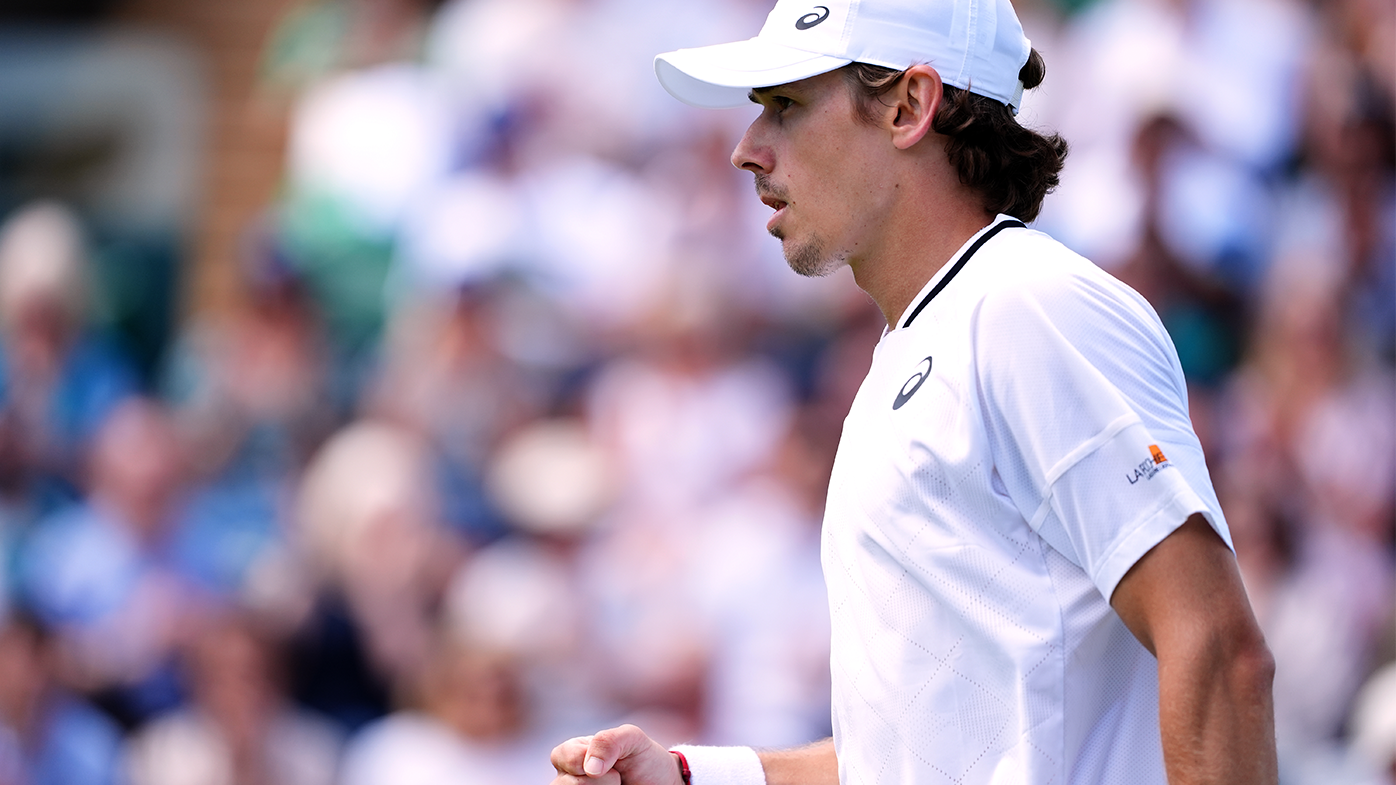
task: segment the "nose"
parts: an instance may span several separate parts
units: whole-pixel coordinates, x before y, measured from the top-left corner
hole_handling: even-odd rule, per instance
[[[763,143],[758,136],[758,126],[761,121],[759,117],[748,128],[734,149],[730,159],[733,165],[737,168],[758,173],[770,173],[774,163],[769,146]]]

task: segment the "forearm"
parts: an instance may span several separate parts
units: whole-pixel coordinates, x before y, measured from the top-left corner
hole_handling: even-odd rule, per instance
[[[787,750],[757,751],[765,773],[767,785],[839,785],[838,766],[832,738],[802,747]]]
[[[1273,660],[1262,640],[1248,641],[1217,641],[1203,651],[1181,656],[1163,656],[1160,660],[1160,723],[1169,785],[1275,785],[1277,778],[1272,697]]]

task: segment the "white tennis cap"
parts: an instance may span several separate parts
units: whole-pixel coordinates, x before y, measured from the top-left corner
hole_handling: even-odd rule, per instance
[[[778,0],[757,37],[743,41],[675,51],[656,56],[655,67],[660,82],[674,97],[696,107],[721,108],[746,104],[749,89],[784,84],[834,70],[855,61],[900,70],[924,63],[936,69],[944,83],[998,100],[1017,110],[1024,90],[1018,76],[1032,49],[1009,0]]]

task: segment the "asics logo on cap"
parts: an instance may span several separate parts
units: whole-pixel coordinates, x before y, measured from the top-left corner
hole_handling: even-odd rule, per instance
[[[944,83],[1017,107],[1023,90],[1018,75],[1032,50],[1009,0],[776,0],[759,33],[753,38],[659,54],[655,62],[657,76],[666,89],[685,102],[701,107],[726,107],[747,105],[751,88],[791,83],[837,69],[856,61],[902,70],[921,63],[935,63]]]
[[[918,365],[917,372],[904,383],[893,404],[893,410],[900,409],[919,389],[928,377],[932,366],[932,357],[927,357]],[[924,365],[924,371],[920,370]]]
[[[807,30],[823,22],[829,17],[830,11],[828,7],[822,6],[815,6],[815,11],[806,14],[800,17],[795,23],[796,30]]]

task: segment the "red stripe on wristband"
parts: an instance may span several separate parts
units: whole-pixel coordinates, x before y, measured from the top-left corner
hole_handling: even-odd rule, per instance
[[[669,750],[676,758],[679,766],[681,779],[683,785],[691,785],[691,771],[686,757],[683,753],[676,750]]]

